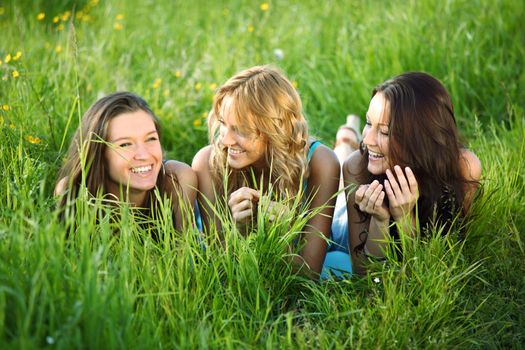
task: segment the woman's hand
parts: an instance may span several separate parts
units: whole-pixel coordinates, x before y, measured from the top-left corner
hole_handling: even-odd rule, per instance
[[[364,212],[369,214],[377,220],[381,222],[389,222],[391,213],[388,208],[384,202],[385,194],[383,190],[383,186],[375,179],[371,184],[363,185],[359,186],[359,187],[355,194],[355,202],[359,207],[360,211]]]
[[[418,185],[415,177],[412,171],[409,167],[405,167],[405,174],[400,166],[396,165],[394,169],[396,176],[387,168],[386,173],[388,180],[385,180],[385,187],[389,202],[389,207],[392,217],[397,221],[406,216],[411,214],[418,199]]]
[[[257,207],[255,204],[259,201],[260,196],[259,192],[253,189],[246,187],[242,187],[230,194],[230,197],[228,202],[232,215],[233,220],[237,224],[246,224],[251,222]]]
[[[260,207],[261,205],[261,210],[264,210],[264,214],[267,216],[269,222],[272,222],[281,217],[285,216],[289,213],[290,209],[285,203],[270,200],[270,196],[261,196],[259,203]]]

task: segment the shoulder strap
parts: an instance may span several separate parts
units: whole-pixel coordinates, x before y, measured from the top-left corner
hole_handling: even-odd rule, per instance
[[[310,144],[309,150],[307,156],[307,163],[309,163],[312,157],[313,153],[318,146],[322,144],[321,143],[318,139]],[[308,186],[308,181],[307,179],[303,181],[303,192],[306,192],[306,190]]]
[[[313,154],[313,153],[318,146],[322,144],[321,143],[319,140],[315,140],[317,141],[312,142],[309,148],[309,150],[307,156],[307,162],[309,162],[310,161]]]

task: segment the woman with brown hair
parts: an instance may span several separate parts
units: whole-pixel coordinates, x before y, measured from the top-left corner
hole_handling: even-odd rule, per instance
[[[64,166],[60,169],[59,180],[55,188],[55,195],[62,196],[60,204],[65,205],[78,197],[80,189],[84,186],[91,196],[101,195],[106,199],[130,203],[134,207],[152,210],[158,205],[159,199],[153,194],[156,187],[159,191],[161,200],[168,197],[171,201],[175,228],[181,231],[183,222],[183,207],[192,208],[196,197],[197,177],[187,164],[172,160],[164,160],[160,140],[160,125],[158,119],[143,99],[129,92],[117,92],[104,97],[95,102],[84,115],[71,143]]]
[[[446,233],[456,218],[467,215],[481,178],[481,164],[476,155],[464,147],[459,140],[457,127],[450,96],[440,81],[425,73],[412,72],[399,75],[377,86],[373,91],[364,129],[360,150],[353,152],[345,162],[343,169],[345,184],[358,186],[356,191],[348,190],[348,214],[350,249],[354,271],[361,273],[365,272],[364,257],[382,258],[390,238],[398,239],[400,232],[413,236],[419,226],[423,235],[432,225],[445,226]]]

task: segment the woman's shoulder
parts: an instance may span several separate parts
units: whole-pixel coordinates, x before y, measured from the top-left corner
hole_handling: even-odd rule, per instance
[[[187,164],[183,162],[175,160],[167,160],[164,164],[164,168],[167,175],[175,175],[179,183],[184,184],[197,184],[197,178],[195,173],[191,167]]]
[[[351,153],[345,161],[343,165],[343,174],[347,176],[350,179],[356,179],[358,175],[361,171],[361,168],[360,168],[363,157],[363,156],[360,151],[361,150],[355,150],[355,151]]]
[[[460,153],[460,162],[459,164],[461,173],[466,180],[471,181],[479,181],[481,177],[482,170],[482,166],[480,161],[478,157],[471,151],[467,149],[462,149]]]
[[[320,169],[329,169],[337,167],[338,171],[340,166],[336,155],[335,154],[332,149],[321,143],[317,143],[311,155],[309,165],[311,170]],[[311,148],[314,143],[312,142],[310,146]]]
[[[192,162],[192,168],[196,171],[202,170],[209,169],[209,162],[213,149],[213,145],[207,145],[199,150],[195,155]]]

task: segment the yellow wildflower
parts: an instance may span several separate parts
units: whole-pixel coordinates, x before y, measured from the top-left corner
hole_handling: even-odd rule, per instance
[[[116,16],[116,20],[123,20],[124,19],[124,15],[122,14],[117,14]]]
[[[91,0],[90,3],[91,6],[96,6],[98,4],[99,0]]]
[[[45,16],[45,13],[42,12],[38,14],[36,18],[38,18],[36,19],[40,21],[44,20]]]
[[[200,83],[196,83],[194,87],[195,87],[195,90],[199,91],[202,87],[202,83],[198,82]]]
[[[55,16],[52,20],[52,22],[56,24],[57,23],[61,20],[60,19],[58,16]]]
[[[82,20],[84,15],[84,12],[81,10],[77,12],[75,16],[77,20]]]
[[[265,2],[260,5],[260,9],[263,11],[268,11],[269,7],[269,4],[266,2]]]
[[[5,81],[7,81],[8,77],[9,76],[5,75],[3,77],[2,75],[2,80]]]
[[[5,57],[5,62],[6,64],[10,62],[12,58],[11,54],[7,54]]]
[[[117,30],[121,30],[123,29],[123,25],[122,24],[117,22],[117,23],[114,24],[114,29]]]
[[[0,65],[4,64],[3,63],[1,59],[0,61]]]
[[[170,90],[169,89],[165,89],[163,92],[163,96],[166,97],[168,97],[170,93]]]
[[[254,31],[254,27],[253,25],[249,25],[247,28],[247,30],[250,34],[251,33]]]
[[[180,78],[182,75],[181,71],[178,70],[174,73],[175,77]]]
[[[64,28],[64,24],[60,24],[57,26],[57,30],[60,31],[62,31],[65,27]]]
[[[210,83],[209,85],[209,89],[211,90],[215,90],[217,88],[217,84],[215,83]]]
[[[21,58],[22,54],[22,52],[21,51],[17,51],[17,52],[13,58],[13,61],[16,61]]]
[[[10,130],[11,129],[15,129],[16,127],[16,125],[12,123],[9,125]]]
[[[13,78],[18,78],[20,75],[20,73],[16,70],[15,69],[12,73]]]
[[[2,7],[0,7],[0,16],[4,14],[5,13],[5,9]]]
[[[292,84],[294,88],[298,88],[298,82],[294,80],[293,79]]]
[[[153,89],[157,89],[161,86],[162,80],[163,79],[157,78],[152,85]]]
[[[70,11],[66,11],[61,17],[62,22],[63,21],[67,21],[69,18],[71,14],[71,12]]]
[[[91,16],[87,14],[83,16],[82,19],[84,22],[89,22],[91,20]]]
[[[2,104],[2,108],[4,111],[8,111],[10,108],[10,106],[6,104],[4,104],[3,106]]]
[[[199,119],[195,119],[193,122],[193,126],[198,127],[202,125],[202,121],[199,117]]]
[[[55,48],[55,52],[58,53],[62,52],[62,47],[61,45],[57,45]]]
[[[206,119],[208,115],[208,111],[207,113],[206,111],[202,113],[201,116],[203,119]]]
[[[29,143],[34,144],[39,144],[41,143],[41,139],[38,137],[34,137],[31,135],[27,135],[25,138]]]

